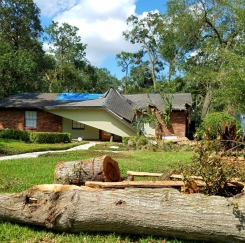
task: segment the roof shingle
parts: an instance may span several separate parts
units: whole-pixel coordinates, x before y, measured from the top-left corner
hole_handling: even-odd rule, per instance
[[[148,105],[153,105],[157,107],[159,111],[163,111],[164,101],[160,95],[161,94],[139,94],[121,95],[118,91],[111,87],[101,98],[91,100],[81,101],[74,101],[56,100],[58,93],[20,93],[11,97],[0,100],[0,108],[19,108],[26,109],[24,108],[32,109],[36,108],[43,109],[87,109],[100,108],[108,110],[129,121],[132,121],[134,116],[134,109],[144,109]],[[178,93],[169,96],[173,96],[172,103],[172,110],[185,110],[185,104],[187,103],[191,105],[192,101],[191,94],[189,93]]]

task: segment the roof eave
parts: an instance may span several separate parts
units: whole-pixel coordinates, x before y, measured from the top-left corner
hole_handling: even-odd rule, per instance
[[[73,109],[71,110],[82,109],[104,109],[100,106],[61,106],[57,105],[59,106],[45,106],[41,107],[41,109],[46,110],[61,110],[63,109],[68,110],[69,108],[69,110]]]

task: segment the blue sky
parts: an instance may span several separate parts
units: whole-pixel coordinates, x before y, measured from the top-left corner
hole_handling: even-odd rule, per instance
[[[33,0],[41,10],[41,19],[43,27],[48,26],[52,20],[61,23],[65,22],[73,26],[77,26],[79,29],[79,33],[83,44],[87,44],[86,55],[91,64],[100,68],[107,68],[113,76],[114,75],[120,79],[125,75],[117,65],[116,54],[120,53],[121,51],[134,52],[139,50],[139,46],[130,44],[131,43],[125,41],[121,33],[127,29],[126,20],[130,15],[135,14],[139,16],[139,17],[150,11],[158,11],[163,14],[166,10],[166,4],[167,0]]]

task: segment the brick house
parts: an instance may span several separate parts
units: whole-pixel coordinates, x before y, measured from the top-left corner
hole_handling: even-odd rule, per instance
[[[164,102],[159,94],[149,94],[121,95],[115,88],[110,88],[105,94],[95,96],[87,94],[73,95],[69,94],[64,97],[64,94],[50,93],[22,93],[0,100],[0,129],[13,129],[43,132],[70,132],[74,139],[80,137],[89,140],[109,140],[112,136],[115,141],[120,140],[125,136],[134,136],[138,133],[135,125],[138,119],[146,116],[145,109],[148,105],[152,107],[159,113],[164,112]],[[187,93],[181,93],[172,95],[172,108],[170,114],[170,119],[171,127],[167,128],[163,126],[164,132],[164,136],[170,136],[181,137],[188,136],[188,132],[190,121],[190,109],[192,102],[191,94]],[[155,123],[144,124],[144,134],[147,136],[156,136],[158,133]]]

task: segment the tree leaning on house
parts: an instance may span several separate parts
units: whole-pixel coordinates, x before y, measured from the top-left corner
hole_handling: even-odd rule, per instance
[[[171,129],[172,125],[171,124],[171,119],[172,103],[173,95],[169,94],[164,94],[163,92],[159,91],[159,96],[160,94],[163,104],[163,106],[162,113],[152,102],[142,109],[138,109],[134,112],[140,114],[141,118],[139,119],[135,122],[137,130],[137,134],[140,135],[144,135],[145,131],[145,124],[147,124],[154,123],[155,129],[155,136],[156,138],[161,140],[167,130]],[[148,94],[148,98],[150,99],[150,97]]]

